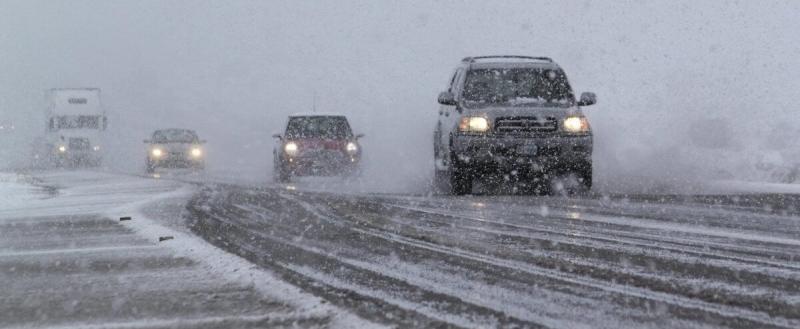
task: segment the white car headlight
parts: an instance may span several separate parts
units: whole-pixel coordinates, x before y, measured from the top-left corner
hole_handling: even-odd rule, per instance
[[[163,155],[163,151],[159,148],[155,148],[151,150],[151,155],[154,157],[161,157]]]
[[[590,131],[590,126],[587,119],[582,116],[571,116],[564,119],[563,123],[563,127],[565,131],[572,133],[584,133]]]
[[[358,146],[356,143],[352,142],[348,142],[345,148],[348,153],[352,155],[358,152]]]
[[[285,151],[287,155],[292,156],[296,155],[299,151],[299,149],[298,145],[294,142],[289,142],[284,145],[284,151]]]
[[[100,146],[96,145],[91,148],[95,151],[99,151],[100,150]]]
[[[464,132],[478,132],[480,133],[489,131],[489,122],[487,118],[483,117],[462,117],[459,123],[459,131]]]
[[[65,153],[67,150],[66,146],[62,145],[58,146],[58,151],[61,153]]]
[[[202,156],[203,154],[203,153],[202,149],[198,147],[195,147],[191,149],[190,153],[192,157],[198,158]]]

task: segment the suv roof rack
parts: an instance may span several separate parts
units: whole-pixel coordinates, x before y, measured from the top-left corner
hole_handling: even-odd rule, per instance
[[[46,90],[50,90],[53,91],[70,90],[100,90],[100,88],[92,87],[60,87],[58,88],[51,88]]]
[[[478,60],[485,59],[521,59],[535,61],[541,61],[548,62],[552,63],[554,61],[551,58],[547,57],[520,56],[517,55],[498,55],[494,56],[485,56],[465,57],[461,62],[468,63],[474,63]]]

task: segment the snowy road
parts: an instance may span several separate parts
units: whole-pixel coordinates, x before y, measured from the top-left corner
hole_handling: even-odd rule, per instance
[[[318,327],[371,327],[375,326],[275,278],[271,273],[259,270],[247,262],[211,246],[190,234],[181,217],[188,197],[194,193],[195,187],[185,183],[95,172],[57,172],[26,176],[0,174],[0,328],[209,328]],[[120,222],[119,216],[131,216],[132,220]],[[162,236],[173,239],[158,242]]]
[[[87,327],[374,327],[380,324],[411,328],[439,327],[662,328],[800,328],[800,197],[791,195],[588,197],[482,196],[460,197],[343,193],[305,181],[295,185],[251,187],[212,182],[209,177],[166,176],[160,179],[96,172],[57,172],[20,176],[0,175],[0,267],[0,327],[82,328]],[[131,221],[118,222],[119,216],[133,216]],[[174,239],[159,242],[163,235]]]
[[[188,205],[194,231],[218,246],[281,274],[284,279],[367,318],[409,327],[428,327],[442,324],[467,327],[650,328],[800,328],[800,224],[796,196],[682,197],[590,198],[577,199],[521,196],[460,198],[348,194],[306,191],[301,184],[257,189],[223,185],[208,185]]]

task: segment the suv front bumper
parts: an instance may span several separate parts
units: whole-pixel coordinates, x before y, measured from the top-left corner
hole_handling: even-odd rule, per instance
[[[466,135],[453,135],[451,150],[459,167],[475,171],[511,171],[515,170],[529,172],[568,172],[590,168],[593,146],[593,139],[591,135],[572,136],[568,135],[550,136],[524,136]]]

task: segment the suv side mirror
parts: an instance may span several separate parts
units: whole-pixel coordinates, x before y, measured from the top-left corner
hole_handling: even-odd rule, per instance
[[[579,106],[587,106],[591,105],[596,104],[597,100],[597,98],[595,94],[591,92],[586,92],[582,93],[579,100],[577,104]]]
[[[273,133],[272,137],[275,138],[282,140],[282,138],[281,134],[276,134],[278,133],[274,134]]]
[[[438,103],[444,105],[456,105],[455,97],[453,93],[449,91],[444,91],[446,92],[441,92],[438,97]]]
[[[361,133],[363,134],[357,134],[355,137],[357,140],[361,138],[365,137],[365,134]]]
[[[144,142],[143,143],[147,144],[151,144],[151,140],[146,139],[142,141]]]

